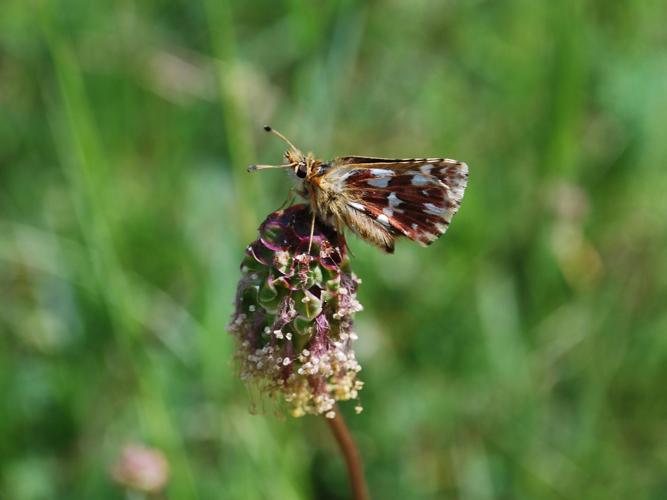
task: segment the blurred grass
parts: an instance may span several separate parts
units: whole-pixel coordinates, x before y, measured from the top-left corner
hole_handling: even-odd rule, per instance
[[[364,367],[363,415],[347,418],[361,445],[374,498],[547,499],[664,498],[667,494],[667,397],[667,270],[665,252],[667,233],[667,143],[662,123],[667,112],[667,12],[658,0],[593,1],[307,2],[251,2],[103,3],[5,0],[0,17],[0,475],[0,499],[122,498],[106,473],[125,441],[142,441],[164,450],[172,466],[169,498],[347,499],[344,470],[322,422],[248,415],[249,398],[230,365],[233,345],[225,331],[242,253],[263,216],[283,202],[290,182],[278,173],[245,174],[246,163],[277,161],[282,146],[261,133],[266,121],[318,155],[449,156],[469,162],[472,182],[450,233],[428,250],[404,243],[389,257],[353,239],[354,268],[362,278],[358,355]]]

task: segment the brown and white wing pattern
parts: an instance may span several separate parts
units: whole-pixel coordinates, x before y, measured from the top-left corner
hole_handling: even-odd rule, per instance
[[[393,237],[404,236],[425,246],[430,244],[446,231],[454,215],[459,209],[467,183],[468,169],[466,164],[455,160],[438,158],[399,160],[358,157],[342,157],[331,162],[333,167],[323,174],[322,180],[329,191],[337,194],[337,205],[345,204],[347,209],[355,212],[345,214],[345,223],[361,236],[389,251],[393,250]],[[350,224],[350,219],[360,220],[367,225],[373,223],[383,237],[391,236],[390,245],[367,238],[354,225],[354,220]],[[369,228],[363,228],[367,234]]]

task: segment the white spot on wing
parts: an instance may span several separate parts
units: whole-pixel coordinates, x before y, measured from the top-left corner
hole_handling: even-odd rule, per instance
[[[390,179],[389,177],[381,177],[379,178],[374,178],[367,180],[367,184],[374,187],[383,188],[387,187]]]
[[[362,204],[355,202],[350,201],[349,203],[348,201],[348,205],[354,208],[363,212],[364,210],[365,212],[365,208]]]
[[[422,164],[419,169],[424,175],[428,175],[430,174],[433,167],[432,165],[428,164]]]
[[[392,217],[394,213],[392,209],[387,207],[384,207],[382,210],[384,214],[388,217]]]
[[[391,192],[389,196],[388,195],[388,200],[390,207],[394,208],[399,206],[402,202],[397,196],[395,192]]]
[[[383,214],[381,214],[377,216],[378,223],[379,222],[383,224],[388,225],[389,225],[389,220],[387,216]]]
[[[425,213],[432,215],[441,216],[445,214],[446,210],[446,209],[437,206],[431,203],[424,203]]]
[[[411,183],[416,186],[418,186],[425,185],[429,183],[429,178],[419,174],[415,174],[412,179]]]
[[[384,169],[372,168],[371,170],[370,168],[370,172],[373,176],[380,177],[388,176],[390,177],[394,175],[394,173],[392,170]]]

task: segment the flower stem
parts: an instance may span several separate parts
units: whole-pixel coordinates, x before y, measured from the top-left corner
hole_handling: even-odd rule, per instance
[[[335,418],[325,418],[340,448],[346,463],[354,500],[369,500],[369,496],[367,486],[364,478],[363,465],[356,445],[341,413],[338,407],[334,407]]]

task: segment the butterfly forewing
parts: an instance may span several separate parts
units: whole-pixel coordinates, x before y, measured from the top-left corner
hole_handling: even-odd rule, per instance
[[[358,157],[342,157],[331,162],[338,167],[326,173],[329,180],[343,196],[350,207],[369,216],[393,234],[405,236],[424,245],[430,244],[446,231],[454,214],[458,211],[467,182],[468,172],[466,163],[448,159],[420,159],[400,160]]]

